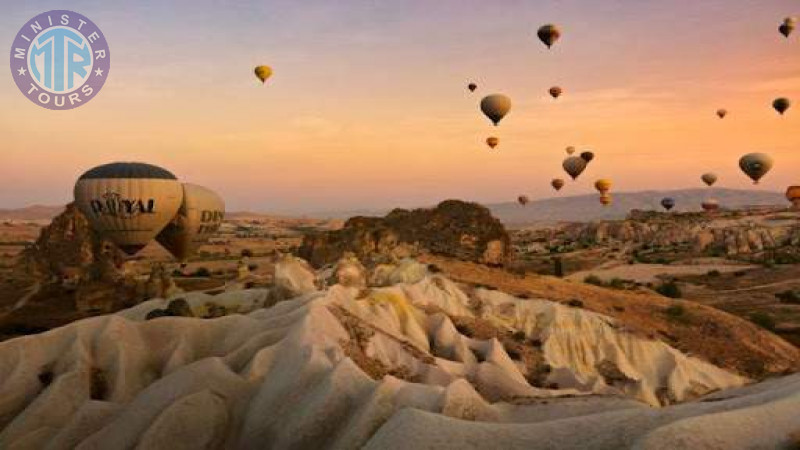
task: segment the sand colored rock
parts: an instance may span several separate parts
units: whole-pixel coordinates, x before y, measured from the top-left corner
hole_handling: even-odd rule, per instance
[[[800,406],[800,380],[795,376],[737,389],[749,380],[659,342],[625,331],[612,317],[540,299],[521,299],[493,289],[461,287],[442,275],[428,275],[389,286],[366,289],[337,284],[321,291],[313,287],[313,276],[300,260],[287,258],[279,269],[282,289],[299,289],[295,297],[272,304],[270,288],[226,292],[215,296],[199,293],[182,294],[179,306],[174,299],[154,299],[116,314],[86,319],[46,333],[0,342],[0,448],[266,448],[466,448],[663,448],[670,443],[693,442],[696,448],[715,448],[716,442],[749,442],[745,433],[774,416],[780,416],[760,441],[771,447],[786,441],[800,419],[787,412]],[[145,321],[150,311],[170,308],[170,301],[198,317],[166,317]],[[230,313],[212,320],[200,318],[211,301]],[[708,401],[690,399],[717,391]],[[420,274],[410,260],[404,270]]]

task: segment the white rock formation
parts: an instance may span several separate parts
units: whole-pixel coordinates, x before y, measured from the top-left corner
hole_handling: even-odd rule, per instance
[[[656,341],[643,340],[619,329],[609,317],[541,300],[521,300],[496,291],[478,289],[468,293],[442,276],[426,276],[415,282],[370,289],[336,285],[318,292],[303,264],[287,259],[282,269],[276,268],[276,281],[297,293],[294,298],[270,306],[270,289],[247,290],[211,296],[199,293],[183,295],[194,311],[210,300],[240,313],[209,320],[171,316],[143,321],[148,311],[165,306],[166,300],[156,299],[120,313],[83,320],[47,333],[0,342],[0,449],[207,449],[504,448],[770,448],[787,443],[788,434],[800,428],[800,377],[795,376],[716,394],[708,399],[659,408],[653,406],[690,399],[712,391],[743,386],[747,380]],[[532,386],[532,358],[538,358],[545,385]],[[496,337],[480,340],[465,324],[494,332]]]

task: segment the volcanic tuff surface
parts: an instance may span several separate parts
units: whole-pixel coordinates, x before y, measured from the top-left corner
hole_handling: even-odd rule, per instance
[[[523,299],[491,288],[453,282],[447,273],[461,280],[500,272],[482,265],[437,260],[444,273],[431,274],[412,259],[386,265],[371,273],[347,257],[332,270],[313,274],[302,260],[285,256],[276,267],[276,288],[233,291],[214,296],[198,293],[183,295],[183,301],[154,299],[116,314],[87,319],[42,334],[0,342],[0,447],[69,449],[168,448],[465,448],[677,448],[777,447],[788,443],[790,433],[800,428],[800,378],[793,376],[744,387],[749,379],[628,329],[624,319],[539,298]],[[537,285],[510,278],[492,277],[511,290]],[[156,309],[181,310],[184,317],[148,317]],[[786,364],[797,363],[797,354],[775,349]],[[733,334],[727,344],[751,351]],[[558,297],[562,281],[554,279],[550,289]],[[587,305],[597,309],[603,300],[587,297]],[[320,290],[322,276],[334,284]],[[746,330],[767,339],[766,331]]]
[[[317,267],[335,262],[348,251],[368,263],[387,261],[417,254],[423,251],[491,265],[503,265],[510,257],[510,239],[503,225],[493,217],[488,209],[480,205],[456,200],[447,200],[431,209],[417,209],[413,210],[395,209],[383,218],[371,217],[354,217],[348,220],[342,229],[306,236],[298,254]]]

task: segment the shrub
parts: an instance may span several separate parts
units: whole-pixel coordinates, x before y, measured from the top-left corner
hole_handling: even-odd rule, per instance
[[[618,278],[614,278],[607,284],[609,288],[617,289],[625,289],[625,280]]]
[[[211,273],[209,269],[205,267],[199,267],[193,274],[194,277],[210,277]]]
[[[800,304],[800,292],[792,290],[788,290],[778,293],[776,293],[775,296],[778,299],[783,303],[794,304]]]
[[[776,326],[775,320],[768,314],[760,311],[752,313],[749,317],[750,321],[759,326],[770,331],[774,331]]]
[[[568,306],[578,308],[582,308],[584,307],[584,303],[581,300],[577,299],[572,299],[567,302],[567,304]]]
[[[253,257],[254,254],[252,250],[245,248],[246,249],[242,249],[240,253],[241,255],[241,257]]]
[[[248,270],[251,271],[256,271],[258,268],[259,267],[258,264],[253,263],[248,265]]]
[[[603,280],[601,279],[597,276],[592,274],[593,275],[589,275],[584,278],[584,283],[599,286],[603,286],[604,284]]]
[[[669,281],[663,283],[655,289],[658,293],[666,297],[673,298],[682,298],[682,293],[678,285],[673,281]]]
[[[670,317],[674,318],[678,318],[684,316],[685,312],[686,312],[684,307],[682,305],[678,304],[674,304],[665,309],[665,313]]]

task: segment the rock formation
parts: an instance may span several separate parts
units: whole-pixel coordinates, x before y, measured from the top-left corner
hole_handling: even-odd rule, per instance
[[[459,285],[442,274],[427,275],[408,260],[394,268],[423,276],[401,284],[369,289],[336,285],[317,291],[311,281],[316,276],[299,260],[286,256],[277,275],[292,298],[273,304],[269,288],[227,292],[214,296],[194,292],[172,299],[154,299],[115,314],[87,319],[38,335],[0,343],[0,448],[208,448],[541,448],[599,449],[728,448],[780,448],[799,427],[800,380],[796,375],[742,388],[748,379],[658,341],[630,333],[610,316],[542,299],[523,299],[492,289]],[[209,320],[212,307],[231,314]]]
[[[480,205],[456,200],[447,200],[431,209],[417,209],[413,210],[395,209],[383,218],[365,217],[355,217],[348,220],[342,229],[314,234],[306,236],[298,254],[317,267],[336,262],[348,251],[368,265],[396,261],[423,251],[485,264],[499,266],[507,263],[511,255],[509,237],[503,225],[493,217],[488,209]]]

